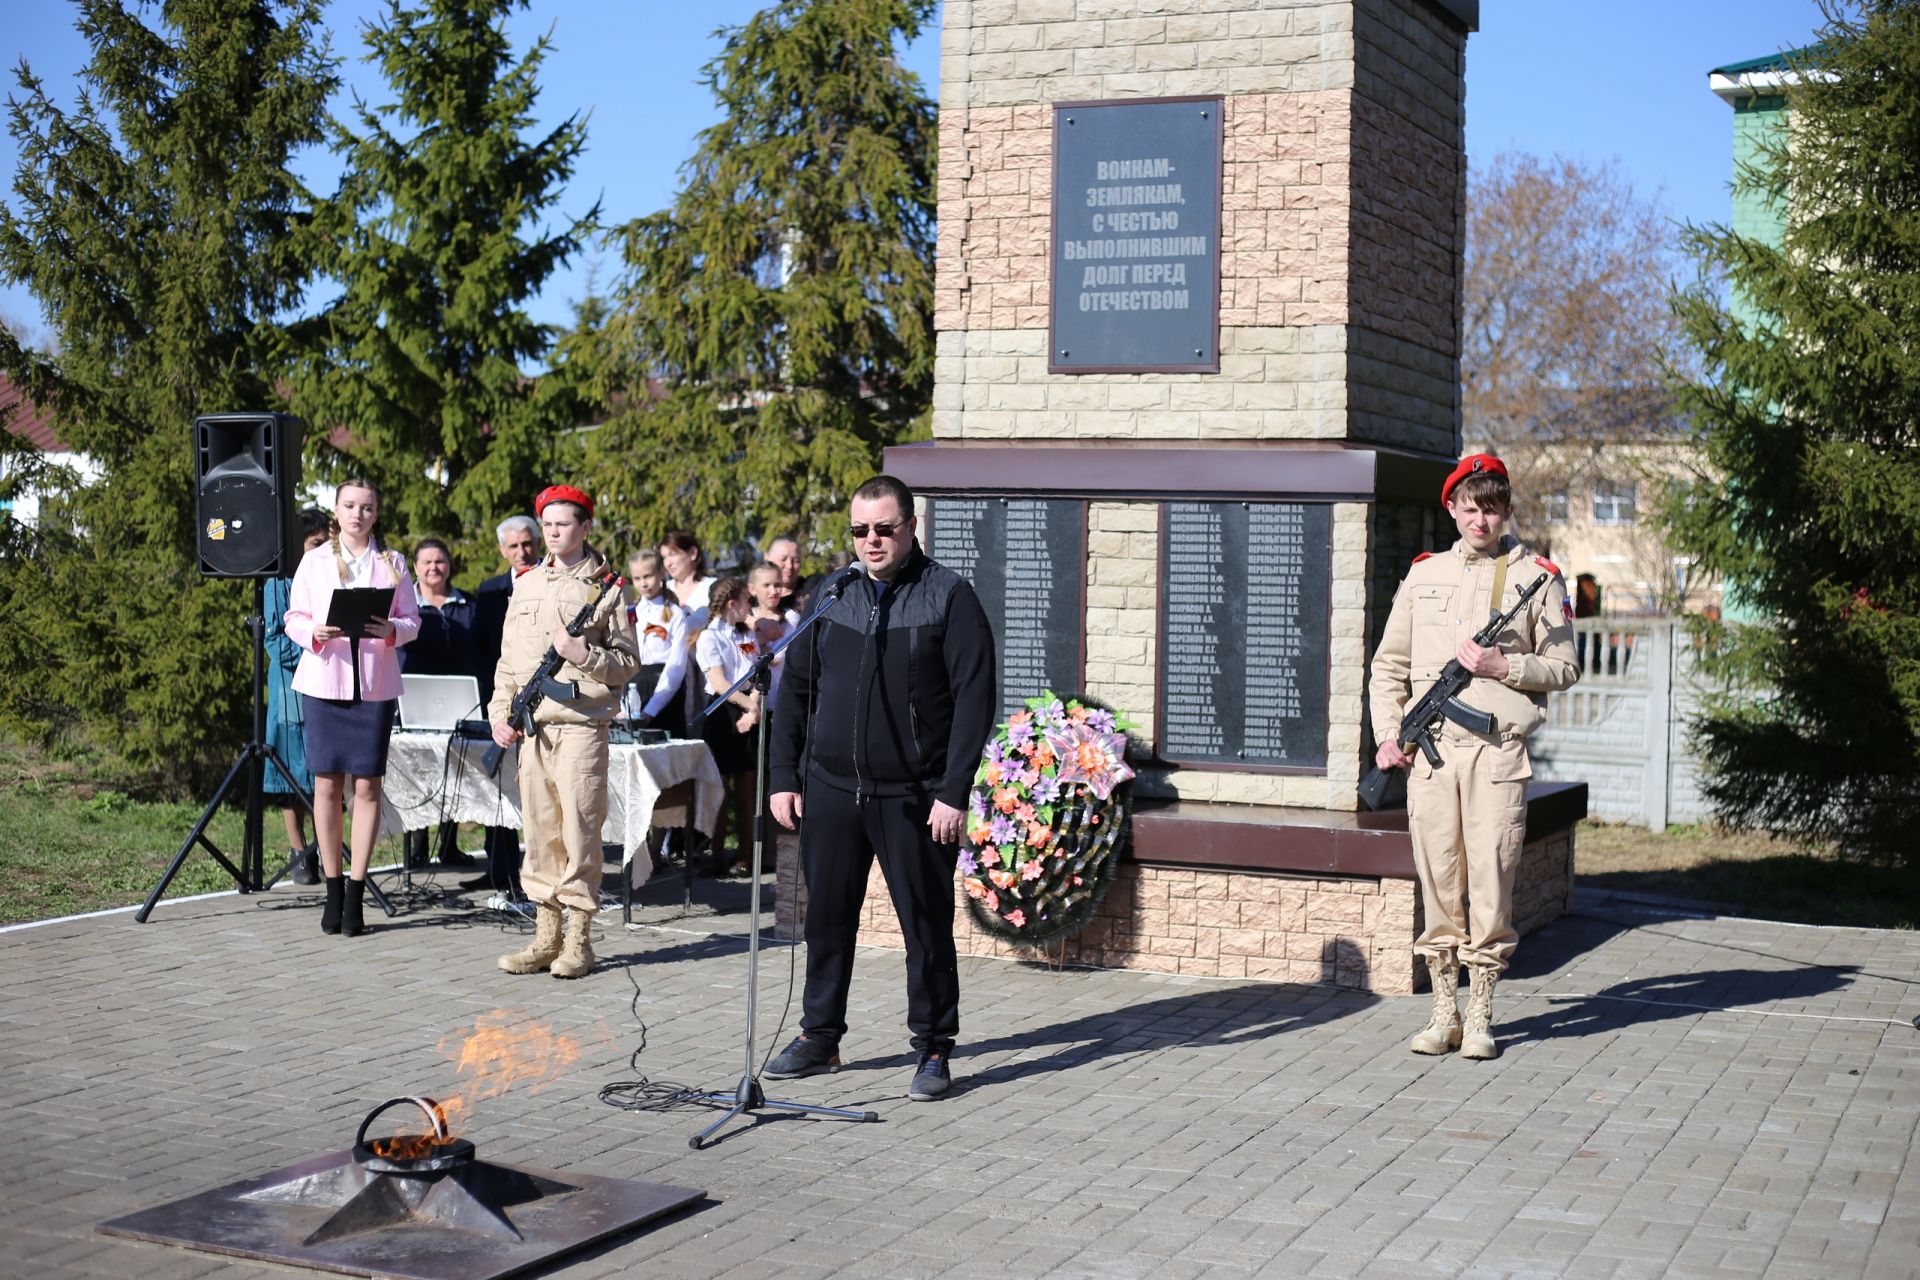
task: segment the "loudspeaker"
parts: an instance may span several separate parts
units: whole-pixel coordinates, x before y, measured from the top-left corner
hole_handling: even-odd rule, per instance
[[[296,516],[296,495],[299,486],[303,423],[294,416],[271,413],[225,413],[198,417],[194,422],[197,543],[201,574],[217,578],[271,578],[291,575],[302,554]]]

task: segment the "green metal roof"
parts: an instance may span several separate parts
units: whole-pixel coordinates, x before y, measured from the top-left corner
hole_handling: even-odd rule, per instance
[[[1798,49],[1786,51],[1729,64],[1711,69],[1710,74],[1729,76],[1759,71],[1774,70],[1786,70],[1791,60],[1798,60],[1821,53],[1824,46],[1817,44]]]

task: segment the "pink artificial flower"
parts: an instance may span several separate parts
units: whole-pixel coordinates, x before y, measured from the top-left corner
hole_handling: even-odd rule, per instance
[[[1039,859],[1029,859],[1021,868],[1021,880],[1034,880],[1040,878],[1044,871],[1042,864]]]
[[[1063,786],[1076,783],[1085,784],[1101,800],[1107,799],[1116,785],[1133,777],[1135,772],[1124,760],[1126,736],[1117,732],[1103,734],[1091,729],[1083,719],[1048,734],[1049,745],[1059,758],[1061,767],[1056,779]]]
[[[1006,914],[1006,920],[1016,928],[1023,928],[1026,922],[1026,917],[1024,911],[1016,908]]]

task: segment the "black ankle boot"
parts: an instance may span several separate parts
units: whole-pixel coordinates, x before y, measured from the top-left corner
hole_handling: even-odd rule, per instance
[[[344,891],[344,876],[339,876],[324,877],[325,891],[326,895],[321,924],[323,933],[336,935],[341,933]]]
[[[344,909],[341,925],[341,931],[345,936],[352,937],[361,935],[365,930],[363,914],[363,898],[366,883],[364,879],[350,879],[346,881]]]

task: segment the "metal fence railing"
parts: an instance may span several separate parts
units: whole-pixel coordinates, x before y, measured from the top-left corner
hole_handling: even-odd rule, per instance
[[[1530,742],[1537,779],[1588,783],[1590,816],[1599,820],[1642,824],[1659,831],[1669,824],[1705,821],[1710,815],[1699,788],[1698,760],[1690,748],[1687,724],[1698,711],[1704,688],[1698,674],[1694,648],[1682,622],[1665,618],[1624,620],[1585,617],[1573,623],[1582,679],[1573,689],[1549,696],[1547,721]]]

